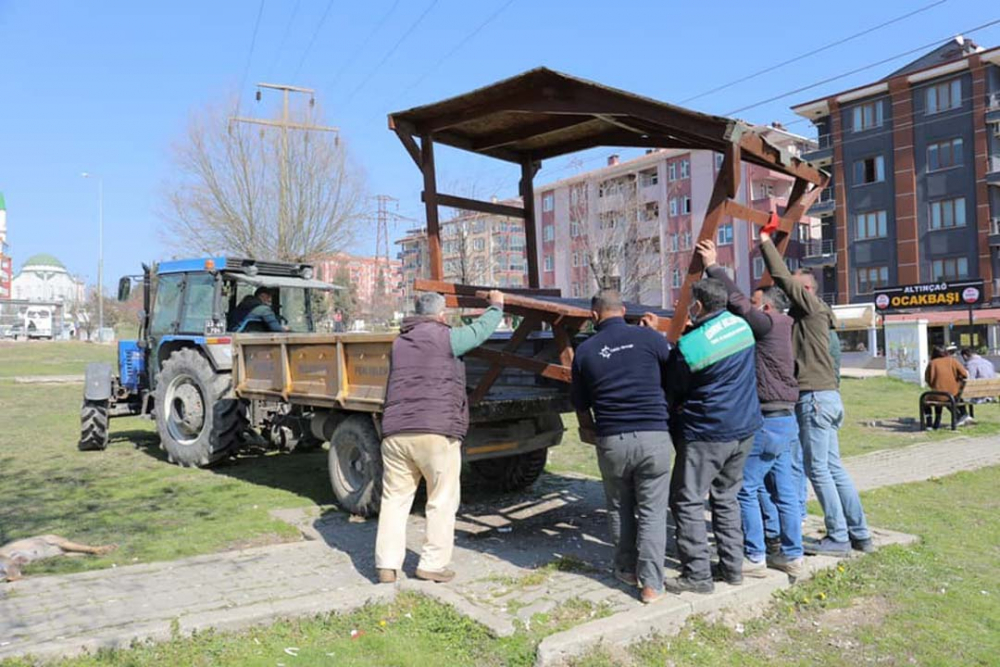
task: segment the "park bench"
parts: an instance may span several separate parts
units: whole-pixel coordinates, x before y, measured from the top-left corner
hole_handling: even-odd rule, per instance
[[[1000,377],[992,379],[975,379],[964,382],[961,391],[958,396],[953,396],[947,392],[933,391],[922,392],[919,400],[920,416],[920,430],[926,430],[926,418],[932,406],[949,406],[951,415],[951,430],[956,430],[957,424],[956,415],[956,406],[966,406],[969,416],[974,418],[974,399],[991,398],[1000,398]]]

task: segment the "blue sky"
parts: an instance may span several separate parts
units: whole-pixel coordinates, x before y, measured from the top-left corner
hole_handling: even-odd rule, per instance
[[[935,0],[877,2],[848,0],[826,5],[780,0],[763,3],[650,1],[443,0],[266,0],[242,95],[244,112],[267,113],[252,101],[254,82],[274,81],[311,87],[366,174],[371,192],[398,196],[400,214],[419,218],[419,174],[386,124],[386,113],[437,100],[542,65],[674,103],[819,46],[930,4]],[[157,210],[170,145],[180,138],[191,111],[226,99],[243,81],[259,0],[145,2],[0,0],[0,53],[3,93],[0,103],[0,190],[6,196],[10,245],[16,268],[32,253],[48,252],[60,257],[71,270],[96,283],[97,183],[79,177],[82,170],[102,175],[105,189],[105,281],[110,285],[121,274],[135,272],[141,262],[165,256]],[[924,12],[827,52],[690,103],[696,109],[722,113],[902,52],[1000,17],[1000,7],[984,0],[949,0]],[[514,173],[492,161],[448,153],[438,158],[441,183],[501,184],[501,196],[515,193]],[[740,114],[753,122],[795,120],[787,106],[879,78],[909,60],[903,59]],[[575,169],[564,159],[545,164],[537,183],[568,176]],[[1000,45],[1000,25],[970,35],[983,46]],[[501,7],[498,16],[452,56],[441,59]],[[610,149],[581,154],[584,168],[599,166]],[[375,233],[365,228],[354,251],[372,252]],[[383,28],[366,46],[363,40],[388,12]],[[809,133],[807,122],[788,129]]]

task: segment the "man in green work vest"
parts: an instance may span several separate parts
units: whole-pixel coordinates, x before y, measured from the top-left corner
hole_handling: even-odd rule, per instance
[[[672,409],[671,426],[677,453],[671,482],[670,505],[676,526],[676,539],[681,568],[681,576],[665,581],[666,590],[678,594],[683,592],[712,593],[714,588],[704,516],[704,498],[709,496],[721,578],[731,584],[742,583],[743,537],[740,506],[736,497],[742,483],[744,464],[762,420],[756,385],[755,341],[749,324],[727,310],[728,293],[724,284],[715,278],[705,278],[692,285],[691,325],[672,351],[667,378],[667,397]]]

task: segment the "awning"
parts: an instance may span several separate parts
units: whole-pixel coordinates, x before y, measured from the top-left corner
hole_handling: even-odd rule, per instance
[[[874,328],[876,325],[876,311],[874,303],[864,304],[836,305],[832,307],[836,320],[838,330],[853,330]]]
[[[250,275],[239,273],[227,273],[226,275],[238,281],[257,286],[284,288],[305,288],[309,289],[331,291],[344,289],[345,288],[318,280],[284,276],[254,275]]]
[[[940,326],[946,324],[967,325],[969,321],[969,310],[928,311],[923,312],[890,314],[885,314],[884,320],[890,322],[921,320],[926,320],[929,326]],[[995,323],[1000,322],[1000,309],[996,308],[973,309],[973,319],[975,323],[980,324]]]

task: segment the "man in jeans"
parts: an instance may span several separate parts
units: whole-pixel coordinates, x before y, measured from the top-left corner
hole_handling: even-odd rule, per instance
[[[704,278],[692,286],[691,325],[672,351],[667,380],[667,396],[672,409],[673,430],[677,453],[670,489],[670,504],[676,526],[677,547],[682,571],[680,576],[665,582],[666,589],[673,593],[691,592],[710,593],[714,590],[704,512],[704,497],[709,495],[713,529],[719,555],[719,571],[726,581],[742,583],[743,534],[737,494],[742,484],[745,461],[762,420],[757,393],[753,334],[746,321],[727,311],[728,295],[724,283],[713,278]]]
[[[454,523],[460,499],[461,444],[469,428],[465,368],[461,357],[487,340],[503,319],[503,293],[494,290],[489,293],[490,306],[477,320],[466,326],[451,329],[445,322],[445,299],[438,293],[421,293],[416,300],[416,315],[403,319],[400,335],[393,341],[382,423],[383,480],[375,553],[379,583],[395,583],[405,557],[407,520],[421,477],[427,483],[426,520],[426,537],[416,572],[417,578],[438,582],[449,582],[456,574],[449,569],[454,543]]]
[[[614,570],[616,578],[632,587],[641,586],[640,598],[645,604],[661,599],[663,593],[670,464],[673,449],[668,426],[668,409],[663,390],[663,369],[668,359],[670,348],[663,335],[651,329],[630,325],[623,320],[625,309],[617,291],[603,290],[593,298],[591,304],[596,333],[578,346],[573,361],[571,395],[586,440],[596,431],[597,454],[606,496],[612,540],[615,545]]]
[[[815,278],[809,273],[791,274],[768,234],[761,231],[759,247],[766,266],[775,282],[789,296],[792,306],[789,312],[794,321],[792,338],[796,361],[796,375],[800,393],[796,408],[805,474],[811,482],[824,513],[826,536],[820,541],[804,545],[805,553],[838,556],[847,556],[852,548],[869,553],[873,548],[865,515],[856,489],[840,458],[837,432],[845,418],[834,361],[830,352],[830,330],[833,326],[833,312],[817,295]]]
[[[751,576],[762,576],[767,565],[786,572],[794,580],[802,575],[804,567],[797,481],[791,467],[791,452],[798,439],[798,428],[794,410],[798,395],[798,386],[794,376],[794,358],[791,339],[793,320],[785,312],[789,306],[787,297],[776,285],[761,290],[759,306],[755,306],[717,263],[715,244],[706,239],[697,246],[708,276],[719,280],[727,287],[729,311],[745,320],[752,330],[756,345],[756,386],[764,424],[756,434],[744,467],[743,484],[738,494],[741,510],[745,557],[741,573]],[[764,518],[776,509],[780,547],[779,552],[767,557]],[[765,477],[772,476],[773,502],[765,486]],[[741,578],[734,573],[719,573],[733,584]]]

